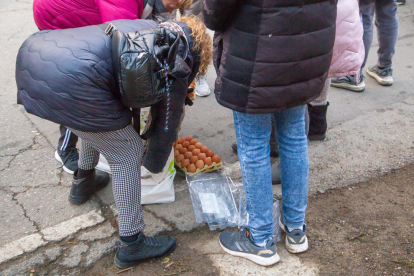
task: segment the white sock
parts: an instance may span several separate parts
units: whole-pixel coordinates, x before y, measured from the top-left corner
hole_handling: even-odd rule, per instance
[[[303,225],[298,228],[295,228],[287,227],[289,232],[290,232],[296,229],[301,229],[299,230],[303,231]]]
[[[260,247],[265,247],[266,246],[266,242],[261,242],[263,243],[256,243],[254,244]]]

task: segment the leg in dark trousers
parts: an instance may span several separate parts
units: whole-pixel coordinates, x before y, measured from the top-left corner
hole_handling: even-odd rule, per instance
[[[57,151],[55,153],[55,157],[62,165],[64,170],[69,173],[72,174],[77,170],[78,166],[79,155],[76,146],[78,138],[71,130],[60,124],[60,131],[61,135],[59,139]]]

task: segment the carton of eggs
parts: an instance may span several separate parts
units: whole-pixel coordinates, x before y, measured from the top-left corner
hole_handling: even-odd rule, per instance
[[[189,135],[184,138],[178,138],[176,142],[173,144],[174,150],[174,155],[175,165],[179,168],[186,173],[190,174],[194,174],[202,172],[208,172],[216,170],[222,168],[223,164],[219,155],[215,155],[214,152],[200,142],[196,139]]]

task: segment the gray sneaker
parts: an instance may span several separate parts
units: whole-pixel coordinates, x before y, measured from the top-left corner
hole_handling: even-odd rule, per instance
[[[393,79],[392,75],[393,69],[391,68],[380,69],[377,65],[371,65],[367,70],[367,74],[375,79],[380,85],[387,86],[391,86],[393,83]]]
[[[303,230],[297,229],[290,231],[288,229],[283,223],[280,215],[279,224],[280,228],[284,231],[286,235],[285,244],[286,249],[291,253],[295,254],[304,252],[308,250],[308,240],[306,234],[306,225],[303,225]]]
[[[248,228],[243,228],[238,232],[233,232],[225,231],[220,234],[219,238],[219,242],[224,251],[231,255],[245,258],[258,264],[264,266],[269,266],[279,262],[280,258],[276,251],[276,245],[273,238],[268,241],[264,247],[262,247],[255,245],[249,232]]]
[[[355,92],[362,92],[365,90],[365,86],[364,77],[361,73],[360,79],[358,84],[356,84],[355,80],[355,76],[348,76],[337,78],[332,78],[331,81],[331,86],[333,87],[345,89]]]

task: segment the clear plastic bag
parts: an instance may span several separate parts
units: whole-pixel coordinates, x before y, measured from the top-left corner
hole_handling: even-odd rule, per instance
[[[193,206],[195,216],[197,223],[207,222],[211,231],[228,227],[233,227],[238,226],[239,228],[248,226],[249,217],[246,208],[246,199],[243,183],[234,183],[228,176],[217,173],[202,173],[192,176],[187,175],[187,181]],[[276,242],[281,241],[281,231],[278,224],[280,215],[279,201],[274,198],[272,211],[273,217],[273,236]]]
[[[196,222],[200,223],[203,222],[207,222],[211,230],[223,229],[227,227],[234,227],[238,225],[238,212],[233,195],[230,189],[232,182],[228,176],[216,173],[201,173],[193,176],[187,175],[187,181],[193,206]]]

